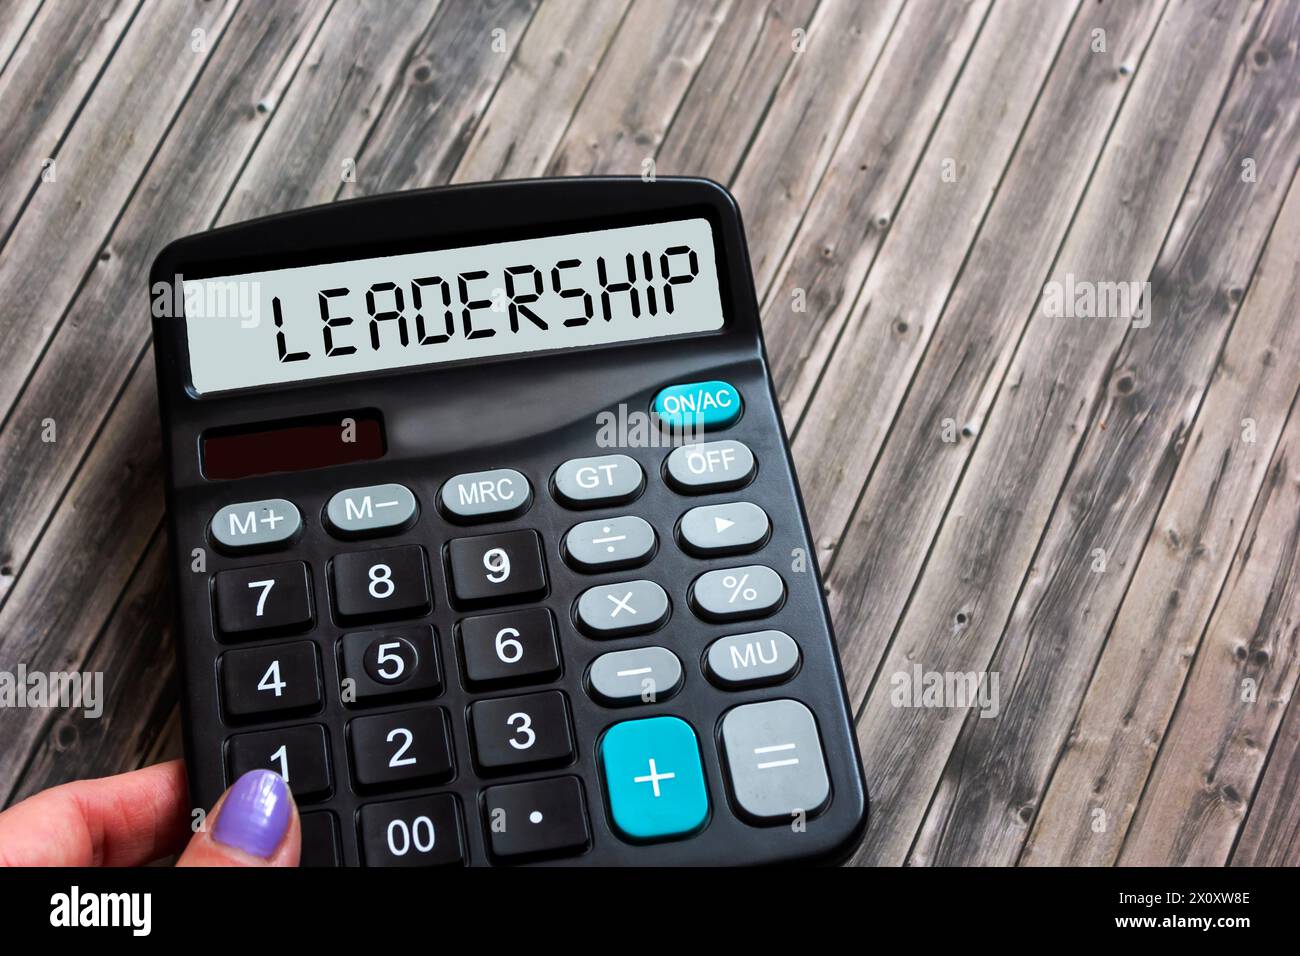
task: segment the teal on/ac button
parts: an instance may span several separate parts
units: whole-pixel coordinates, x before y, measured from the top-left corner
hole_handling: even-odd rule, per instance
[[[724,428],[734,423],[740,415],[742,405],[739,392],[729,383],[721,381],[710,381],[675,385],[662,389],[655,397],[653,407],[656,414],[667,425],[677,428]]]
[[[630,840],[651,841],[692,833],[702,827],[708,817],[709,805],[696,735],[688,723],[676,717],[662,716],[625,721],[615,725],[606,732],[601,743],[601,759],[613,822],[619,833]]]

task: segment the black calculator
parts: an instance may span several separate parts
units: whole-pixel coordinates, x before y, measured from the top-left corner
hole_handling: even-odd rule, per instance
[[[154,261],[151,282],[187,759],[193,804],[208,808],[239,774],[265,766],[285,776],[301,811],[304,865],[716,865],[838,861],[853,850],[866,824],[867,800],[849,707],[813,547],[766,361],[749,261],[737,205],[720,185],[699,179],[577,178],[467,185],[362,199],[242,223],[173,242]]]

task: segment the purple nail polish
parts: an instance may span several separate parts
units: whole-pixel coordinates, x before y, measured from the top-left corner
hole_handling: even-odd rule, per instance
[[[243,774],[235,783],[222,806],[212,834],[216,841],[262,858],[271,857],[285,835],[291,816],[291,801],[285,781],[273,771],[260,769]]]

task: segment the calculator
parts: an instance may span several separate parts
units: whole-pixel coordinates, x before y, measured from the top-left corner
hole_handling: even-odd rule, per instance
[[[814,551],[766,360],[745,239],[736,203],[720,185],[701,179],[574,178],[467,185],[367,198],[283,214],[179,239],[160,253],[150,273],[186,755],[193,804],[208,808],[241,773],[267,767],[286,777],[301,814],[304,865],[731,865],[839,861],[854,849],[866,825],[867,798],[853,724]]]

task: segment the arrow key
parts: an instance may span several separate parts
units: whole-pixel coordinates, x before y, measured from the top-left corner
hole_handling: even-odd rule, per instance
[[[735,502],[692,508],[684,514],[678,525],[678,539],[683,550],[700,557],[753,552],[763,546],[770,536],[771,526],[767,514],[757,505],[747,502]]]

